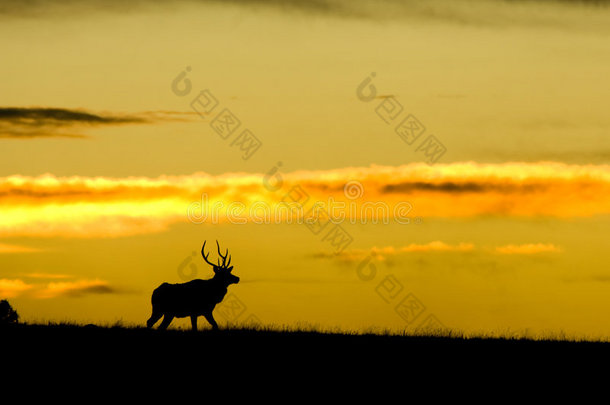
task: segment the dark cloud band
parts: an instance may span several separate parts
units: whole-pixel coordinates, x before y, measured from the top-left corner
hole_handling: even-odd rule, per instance
[[[34,126],[57,125],[68,125],[77,123],[96,124],[111,124],[138,123],[147,122],[143,118],[132,116],[123,116],[99,115],[83,111],[57,108],[17,108],[12,107],[8,108],[0,108],[0,121]]]
[[[137,124],[148,124],[163,121],[185,121],[187,113],[160,111],[149,111],[136,114],[102,114],[78,109],[48,108],[0,107],[0,138],[28,139],[37,138],[87,138],[89,137],[74,130],[85,127],[110,126]]]
[[[442,182],[438,183],[420,182],[404,182],[386,185],[381,190],[382,193],[410,193],[420,191],[427,191],[449,193],[472,193],[499,192],[503,193],[520,191],[521,192],[531,192],[543,190],[548,186],[541,184],[496,184],[490,183],[465,181],[467,182]]]

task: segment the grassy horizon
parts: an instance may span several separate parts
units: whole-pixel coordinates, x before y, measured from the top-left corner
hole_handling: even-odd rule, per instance
[[[569,335],[563,332],[533,333],[527,331],[519,331],[491,332],[487,331],[466,333],[461,331],[445,329],[433,330],[405,330],[401,332],[380,328],[372,328],[361,330],[348,330],[337,327],[323,327],[313,324],[285,325],[252,325],[234,324],[223,327],[217,332],[207,326],[203,327],[200,325],[196,333],[201,335],[244,334],[257,334],[261,336],[302,335],[358,337],[404,339],[427,339],[441,341],[475,341],[522,342],[593,343],[610,343],[609,339],[598,337]],[[133,323],[127,323],[120,320],[114,322],[98,324],[86,324],[69,321],[23,322],[5,327],[4,331],[21,329],[42,330],[98,330],[102,331],[119,330],[124,332],[168,334],[168,336],[193,335],[191,328],[182,325],[170,326],[167,330],[163,331],[156,328],[149,329],[144,325]]]

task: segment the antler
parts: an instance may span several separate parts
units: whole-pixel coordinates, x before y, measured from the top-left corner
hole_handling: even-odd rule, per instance
[[[209,252],[206,256],[204,249],[205,251],[205,247],[206,241],[204,241],[201,252],[203,257],[206,262],[212,266],[216,266],[216,265],[208,260]]]
[[[216,240],[219,255],[223,260],[222,265],[220,262],[220,258],[218,259],[218,263],[217,265],[213,263],[208,260],[209,253],[205,255],[205,246],[206,242],[205,240],[201,250],[202,256],[207,263],[214,267],[216,267],[227,268],[229,265],[231,261],[231,257],[229,254],[228,258],[228,262],[227,260],[228,250],[227,248],[224,257],[221,252],[218,241]]]
[[[228,260],[228,264],[227,261],[228,249],[226,249],[226,252],[224,256],[222,254],[220,250],[219,244],[217,240],[216,240],[218,252],[219,256],[223,258],[223,262],[221,266],[221,267],[226,268],[229,266],[231,258],[231,256],[229,256]],[[219,261],[219,266],[220,264],[220,259]]]

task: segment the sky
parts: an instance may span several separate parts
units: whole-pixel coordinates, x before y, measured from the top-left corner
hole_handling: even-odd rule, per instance
[[[562,335],[607,338],[610,334],[610,264],[604,230],[610,222],[609,64],[610,10],[604,2],[466,0],[384,1],[141,1],[89,0],[83,1],[0,2],[0,185],[0,299],[7,298],[25,321],[144,325],[151,312],[150,295],[161,282],[178,283],[214,275],[199,253],[204,240],[212,258],[217,256],[215,240],[232,255],[233,272],[241,278],[214,313],[220,325],[256,324],[297,327],[305,325],[346,330],[408,332],[440,328],[472,334]],[[174,327],[186,327],[187,321],[175,321]]]

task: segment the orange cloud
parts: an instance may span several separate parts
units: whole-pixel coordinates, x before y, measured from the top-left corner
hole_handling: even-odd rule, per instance
[[[104,294],[117,292],[116,290],[105,281],[96,279],[94,280],[82,280],[62,282],[54,282],[50,283],[45,287],[38,291],[36,295],[39,298],[52,298],[62,296],[78,297],[87,294]]]
[[[358,261],[369,255],[373,256],[378,260],[382,261],[390,256],[394,256],[406,253],[421,252],[468,252],[475,249],[474,244],[461,242],[455,245],[448,244],[441,241],[433,241],[428,243],[420,244],[413,243],[405,246],[399,247],[390,246],[382,247],[373,247],[370,249],[350,249],[342,251],[338,254],[322,252],[316,254],[314,257],[321,258],[334,258],[343,261],[349,262]]]
[[[389,246],[381,247],[373,247],[369,249],[351,249],[345,250],[338,254],[325,252],[321,252],[314,255],[314,257],[321,258],[332,258],[347,262],[352,262],[361,260],[367,256],[372,255],[377,260],[383,261],[389,257],[407,253],[440,252],[469,252],[475,250],[475,245],[471,243],[461,242],[457,244],[449,244],[438,240],[421,244],[413,243],[400,247]],[[532,243],[518,245],[512,244],[496,247],[493,251],[502,254],[532,254],[552,252],[553,253],[561,252],[561,249],[555,245],[550,243]]]
[[[11,253],[23,253],[38,252],[41,250],[34,248],[25,246],[15,245],[0,243],[0,254]]]
[[[532,254],[552,252],[561,252],[561,249],[553,244],[549,243],[546,244],[542,243],[530,243],[532,244],[512,245],[507,245],[498,247],[495,249],[497,253],[504,254]]]
[[[25,293],[32,298],[41,299],[55,298],[60,296],[75,297],[79,297],[89,294],[106,294],[120,292],[104,280],[96,279],[91,280],[85,279],[71,281],[51,282],[46,284],[42,283],[27,283],[20,279],[0,279],[0,298],[11,298],[19,296]],[[30,278],[50,279],[59,278],[66,278],[71,277],[66,275],[52,274],[41,274],[35,273],[26,276]]]
[[[432,251],[441,252],[461,252],[470,251],[474,250],[474,244],[470,243],[460,243],[457,245],[450,245],[440,241],[435,241],[425,244],[411,244],[403,247],[398,250],[401,252],[428,252]]]
[[[196,222],[267,223],[271,220],[288,221],[295,214],[282,211],[286,201],[301,206],[300,219],[318,203],[337,221],[353,221],[383,222],[437,217],[514,216],[526,217],[543,216],[567,218],[610,214],[610,165],[569,165],[555,162],[484,164],[466,162],[438,165],[430,165],[418,163],[394,167],[388,166],[352,167],[332,170],[266,174],[231,173],[215,176],[202,173],[180,176],[110,178],[106,177],[58,177],[48,174],[36,177],[16,175],[0,178],[0,237],[26,236],[113,237],[164,231],[174,223],[191,221]]]
[[[0,279],[0,297],[5,298],[11,298],[16,297],[20,295],[24,292],[32,288],[33,286],[26,283],[19,279],[6,279],[2,278],[4,279]]]
[[[64,274],[42,273],[27,273],[22,275],[24,276],[24,277],[36,279],[61,279],[70,278],[71,276]]]

